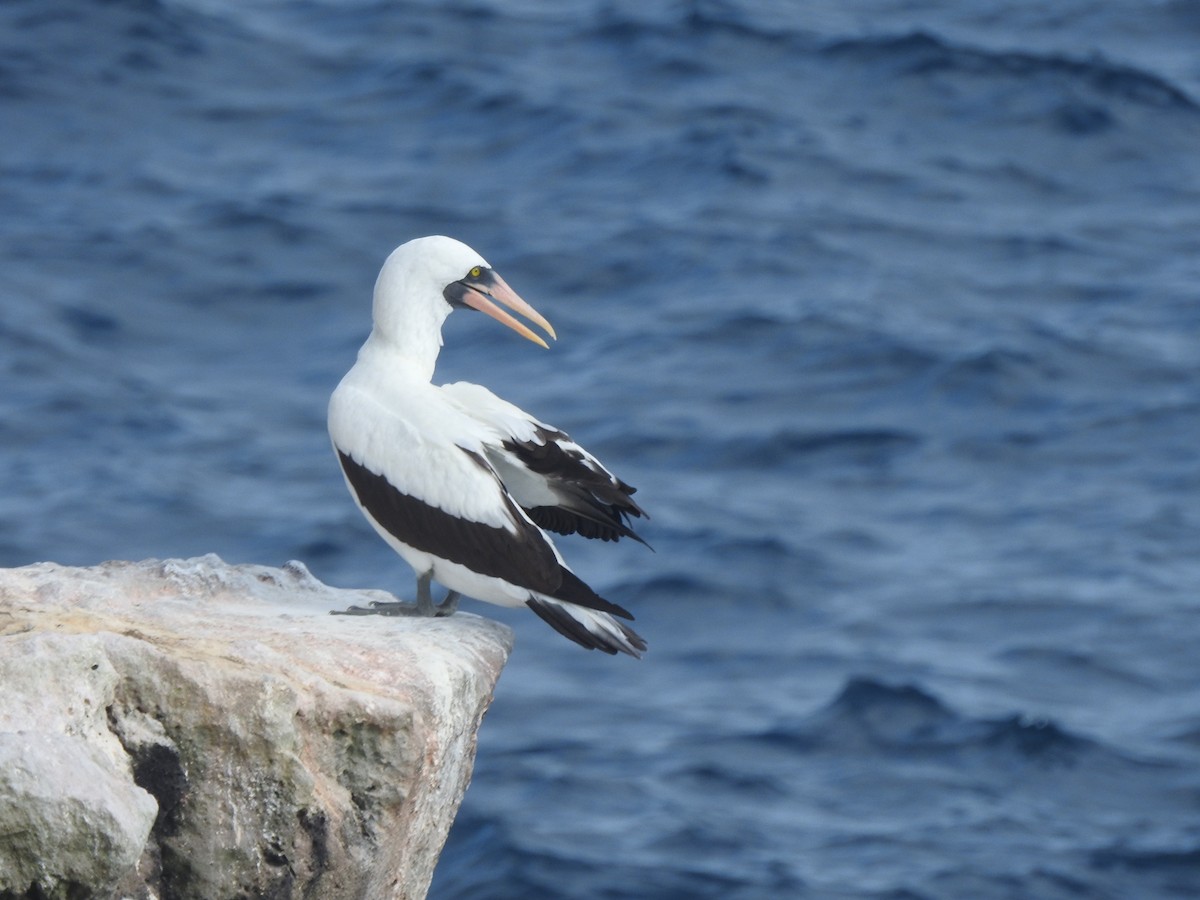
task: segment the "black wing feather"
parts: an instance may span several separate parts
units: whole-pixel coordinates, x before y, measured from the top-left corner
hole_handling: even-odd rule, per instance
[[[399,491],[382,475],[373,472],[339,449],[338,454],[342,466],[360,504],[381,526],[402,543],[466,567],[480,574],[496,577],[531,590],[553,596],[562,584],[562,568],[542,534],[513,508],[518,534],[503,528],[460,518]],[[486,461],[471,453],[475,461],[491,471]],[[501,491],[505,503],[514,506],[507,494]]]
[[[535,430],[537,440],[525,441],[507,440],[501,445],[528,469],[544,477],[561,499],[558,506],[523,507],[532,520],[541,527],[562,534],[579,534],[584,537],[613,542],[625,536],[646,543],[628,524],[631,517],[646,517],[645,513],[632,498],[637,489],[604,471],[598,471],[587,464],[585,455],[577,449],[563,447],[559,440],[570,441],[569,436],[556,430],[539,427]]]
[[[532,591],[609,614],[633,619],[629,612],[599,596],[578,577],[560,564],[544,534],[522,515],[485,459],[477,453],[464,449],[471,459],[495,478],[501,496],[518,528],[516,535],[504,528],[463,519],[401,492],[382,475],[373,472],[339,449],[338,458],[359,502],[375,521],[402,543],[458,564],[480,574],[499,578]]]

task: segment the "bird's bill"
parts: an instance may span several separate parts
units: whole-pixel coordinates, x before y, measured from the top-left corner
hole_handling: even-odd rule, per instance
[[[548,345],[545,340],[503,309],[498,306],[497,301],[542,328],[552,339],[556,339],[555,331],[546,319],[511,289],[503,279],[493,271],[489,273],[485,288],[486,294],[473,287],[469,287],[462,293],[462,303],[495,319],[515,331],[523,337],[548,349]]]

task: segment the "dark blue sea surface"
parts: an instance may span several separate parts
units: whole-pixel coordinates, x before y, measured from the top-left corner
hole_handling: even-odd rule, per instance
[[[1200,13],[1193,2],[689,2],[291,0],[9,0],[0,18],[0,565],[202,555],[273,565],[298,557],[329,584],[411,592],[412,574],[374,535],[349,501],[324,431],[325,402],[369,328],[371,285],[386,253],[411,236],[445,232],[472,244],[556,326],[561,340],[545,353],[480,316],[452,316],[438,377],[478,381],[575,436],[639,491],[653,548],[562,540],[566,558],[599,592],[634,611],[651,648],[643,662],[583,652],[531,615],[466,604],[512,624],[519,638],[480,736],[475,776],[433,882],[432,898],[1176,898],[1200,895]]]

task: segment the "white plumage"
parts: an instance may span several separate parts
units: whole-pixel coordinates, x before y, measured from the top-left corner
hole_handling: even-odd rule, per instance
[[[555,336],[550,324],[518,296],[473,249],[451,238],[436,236],[409,241],[392,252],[376,280],[373,309],[374,326],[355,363],[334,392],[329,405],[329,432],[353,498],[376,531],[418,574],[417,604],[376,604],[372,609],[350,608],[351,614],[450,614],[460,594],[504,606],[527,605],[562,634],[586,647],[639,656],[647,644],[620,619],[633,618],[626,610],[598,596],[566,566],[546,530],[608,540],[638,538],[627,521],[645,514],[630,496],[635,492],[565,434],[539,421],[480,386],[462,382],[438,387],[431,383],[445,319],[454,308],[469,307],[483,312],[545,347],[546,342],[496,304],[502,304]],[[428,588],[435,580],[451,592],[440,606],[434,605]]]

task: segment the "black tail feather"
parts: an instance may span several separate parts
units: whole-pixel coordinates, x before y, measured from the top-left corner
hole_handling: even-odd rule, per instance
[[[601,597],[571,571],[564,566],[561,570],[561,585],[554,593],[554,599],[574,604],[630,620],[634,619],[633,615],[626,609]]]
[[[588,649],[597,649],[611,655],[622,652],[637,658],[648,648],[643,638],[623,623],[615,619],[610,620],[623,636],[623,641],[614,635],[590,630],[584,622],[572,616],[567,609],[556,603],[547,602],[537,598],[530,598],[527,602],[528,607],[559,633],[576,643]]]

